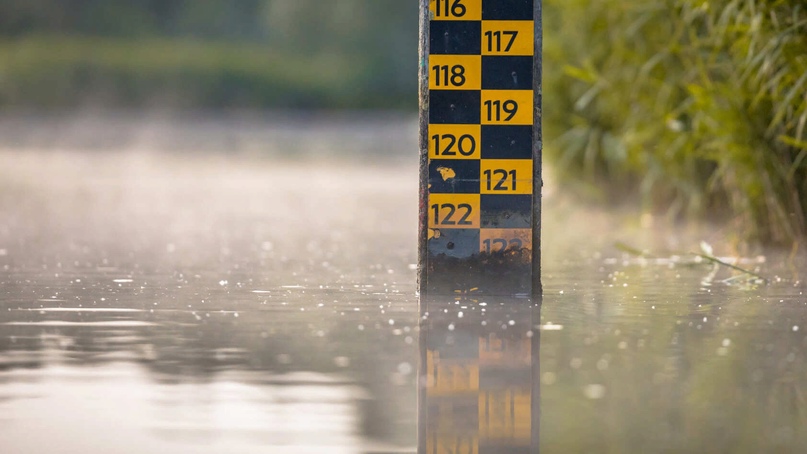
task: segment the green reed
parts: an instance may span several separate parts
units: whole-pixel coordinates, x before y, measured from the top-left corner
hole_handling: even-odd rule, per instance
[[[807,232],[807,33],[807,5],[801,0],[728,0],[708,1],[680,0],[640,1],[618,0],[545,0],[545,119],[549,157],[557,163],[561,175],[592,194],[617,199],[627,192],[638,193],[646,209],[663,210],[673,216],[704,215],[729,222],[742,238],[785,244],[798,242]]]

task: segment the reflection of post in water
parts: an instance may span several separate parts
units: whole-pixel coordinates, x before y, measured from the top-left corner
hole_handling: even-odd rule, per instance
[[[539,333],[534,327],[538,324],[540,307],[524,299],[468,304],[454,302],[422,301],[421,350],[421,365],[419,379],[419,454],[501,454],[534,453],[538,448],[539,392],[538,367]]]

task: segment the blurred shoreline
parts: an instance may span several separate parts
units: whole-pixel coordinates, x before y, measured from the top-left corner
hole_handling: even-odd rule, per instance
[[[107,152],[132,151],[136,152],[207,153],[305,160],[398,159],[415,163],[417,159],[417,116],[393,111],[247,111],[223,111],[201,110],[180,112],[125,110],[35,111],[20,110],[0,113],[0,149],[20,151],[66,151],[73,150]]]

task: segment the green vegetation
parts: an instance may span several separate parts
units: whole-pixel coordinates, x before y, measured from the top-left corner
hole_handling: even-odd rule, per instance
[[[628,191],[637,191],[648,208],[666,207],[670,214],[705,214],[734,220],[742,237],[784,243],[797,241],[804,236],[807,198],[807,6],[800,0],[762,2],[747,0],[696,1],[546,0],[545,32],[546,40],[545,104],[548,151],[566,176],[587,183],[588,188],[608,186],[608,195],[618,198]]]

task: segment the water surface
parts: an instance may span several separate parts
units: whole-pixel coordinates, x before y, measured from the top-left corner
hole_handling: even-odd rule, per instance
[[[518,299],[500,304],[470,293],[435,302],[440,317],[423,318],[415,292],[417,181],[414,122],[406,119],[318,121],[306,129],[289,119],[131,121],[114,118],[88,120],[3,118],[0,127],[6,133],[0,163],[0,451],[13,453],[270,452],[389,453],[417,451],[418,416],[423,434],[462,432],[463,442],[436,437],[421,446],[434,452],[532,452],[540,442],[541,452],[799,452],[807,440],[806,389],[807,307],[801,273],[803,258],[770,251],[733,250],[724,230],[675,226],[662,218],[615,212],[576,203],[549,181],[544,206],[543,300],[539,306]],[[422,358],[441,350],[463,374],[482,364],[481,381],[431,381],[446,398],[436,411],[418,411],[418,366]],[[714,254],[764,276],[767,283],[695,256],[703,240],[714,246]],[[508,396],[511,410],[497,412],[496,400],[479,399],[488,384]],[[644,258],[625,253],[618,242],[649,251]],[[422,367],[421,387],[427,387],[429,367]],[[530,390],[529,406],[520,390]]]

